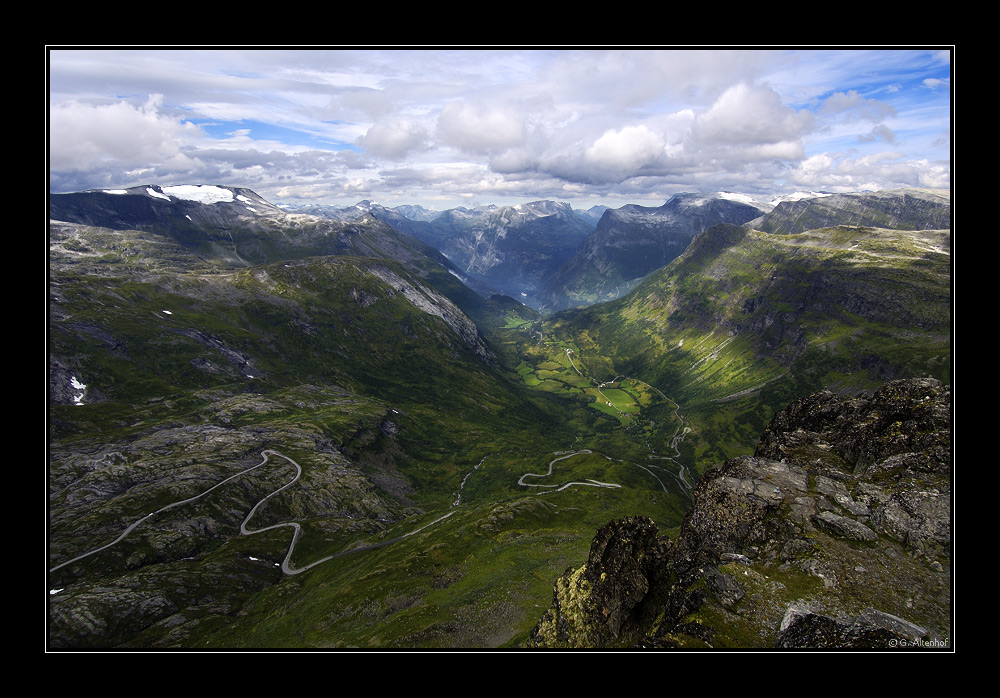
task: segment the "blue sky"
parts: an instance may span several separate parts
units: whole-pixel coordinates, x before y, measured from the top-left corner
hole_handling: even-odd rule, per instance
[[[60,49],[48,48],[50,191],[57,192],[148,184],[217,184],[250,187],[272,202],[352,204],[367,198],[390,206],[413,202],[434,208],[553,199],[585,209],[593,205],[660,204],[679,191],[730,191],[764,198],[797,191],[851,191],[905,187],[950,188],[952,116],[951,49],[770,49],[340,50],[225,50]]]

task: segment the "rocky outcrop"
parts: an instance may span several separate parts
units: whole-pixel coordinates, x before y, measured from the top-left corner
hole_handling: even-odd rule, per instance
[[[384,265],[370,265],[367,270],[400,293],[419,310],[430,315],[438,317],[480,358],[491,361],[495,358],[480,335],[477,326],[462,311],[443,295],[430,287],[416,282],[411,283]]]
[[[776,417],[763,435],[755,455],[811,464],[819,491],[847,515],[866,522],[870,528],[905,545],[909,552],[932,559],[951,545],[950,490],[951,474],[950,391],[933,380],[891,381],[873,395],[847,399],[825,392],[797,402]],[[835,525],[832,512],[818,521],[820,525]],[[846,525],[857,528],[857,521]]]
[[[795,648],[833,649],[846,648],[896,648],[947,647],[946,643],[938,639],[929,639],[927,630],[895,616],[869,608],[856,619],[842,620],[792,606],[787,611],[782,621],[776,647],[788,649]]]
[[[557,582],[553,603],[531,635],[531,646],[596,647],[616,644],[624,628],[634,625],[653,583],[665,573],[664,567],[671,544],[669,540],[659,537],[655,523],[643,516],[609,523],[599,530],[591,546],[588,562],[584,567],[569,571]]]
[[[951,634],[950,552],[951,548],[951,390],[931,378],[890,382],[872,394],[846,398],[826,391],[798,401],[773,418],[754,455],[736,458],[705,474],[696,487],[693,504],[675,542],[656,533],[652,521],[634,518],[611,523],[599,531],[585,567],[567,572],[556,584],[553,604],[534,631],[529,644],[538,647],[644,647],[919,648],[949,646]]]

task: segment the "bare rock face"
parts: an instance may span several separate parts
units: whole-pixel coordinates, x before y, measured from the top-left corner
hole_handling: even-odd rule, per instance
[[[819,485],[839,482],[842,490],[829,497],[849,516],[879,533],[903,543],[912,553],[930,558],[951,545],[951,475],[950,390],[931,378],[888,383],[872,395],[846,399],[825,392],[797,402],[774,418],[760,441],[756,455],[810,464]],[[820,525],[834,525],[836,512],[823,518]],[[864,535],[850,518],[844,524]]]
[[[950,390],[935,380],[893,381],[872,394],[849,398],[825,392],[801,399],[776,416],[763,435],[755,455],[731,459],[700,479],[676,543],[658,536],[653,523],[639,518],[613,522],[600,530],[585,568],[569,572],[557,583],[554,603],[532,635],[532,646],[750,647],[815,648],[946,647],[950,644],[951,438]]]

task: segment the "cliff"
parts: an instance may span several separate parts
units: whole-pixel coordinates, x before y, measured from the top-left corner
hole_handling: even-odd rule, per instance
[[[950,388],[931,378],[889,382],[873,393],[848,398],[825,391],[795,402],[775,417],[765,431],[754,455],[732,459],[706,473],[695,489],[694,502],[675,539],[659,534],[653,522],[639,516],[610,523],[597,532],[587,563],[556,581],[553,603],[530,636],[530,647],[773,648],[934,648],[951,646],[951,481],[952,469]]]

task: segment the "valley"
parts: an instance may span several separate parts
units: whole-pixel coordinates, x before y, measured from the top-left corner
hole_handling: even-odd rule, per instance
[[[49,236],[48,642],[51,649],[418,648],[524,648],[552,600],[555,580],[588,560],[595,532],[613,520],[645,516],[670,540],[678,539],[698,481],[728,459],[750,455],[773,418],[790,403],[822,389],[855,396],[891,380],[915,377],[951,382],[951,232],[940,227],[942,194],[908,196],[935,211],[926,229],[917,217],[867,220],[850,198],[851,221],[795,232],[764,232],[787,207],[693,232],[673,260],[629,278],[633,290],[617,300],[545,314],[494,292],[502,280],[537,297],[588,235],[567,207],[534,206],[539,215],[568,220],[573,232],[523,250],[548,266],[525,266],[513,252],[488,275],[475,278],[476,265],[428,242],[433,220],[391,225],[388,212],[346,220],[280,210],[248,190],[210,188],[220,201],[191,200],[189,192],[151,187],[113,194],[53,195]],[[592,297],[605,299],[610,276],[591,287]],[[531,229],[537,237],[556,224],[550,220]]]

